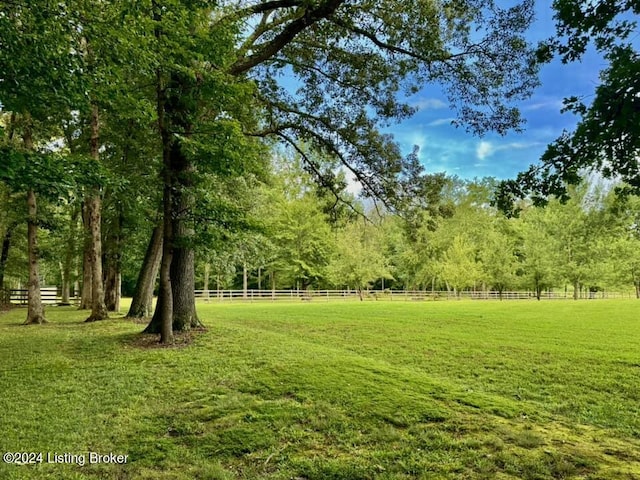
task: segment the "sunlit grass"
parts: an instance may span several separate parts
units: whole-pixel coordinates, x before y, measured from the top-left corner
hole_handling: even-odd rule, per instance
[[[22,327],[24,309],[0,315],[0,415],[2,431],[0,450],[81,454],[89,451],[130,455],[126,465],[0,465],[0,478],[121,479],[265,478],[274,479],[545,478],[640,479],[640,321],[637,301],[580,301],[576,302],[306,302],[298,304],[199,304],[199,312],[208,330],[187,346],[176,348],[142,348],[137,337],[144,326],[119,319],[91,324],[81,323],[87,313],[61,307],[48,309],[49,325]]]

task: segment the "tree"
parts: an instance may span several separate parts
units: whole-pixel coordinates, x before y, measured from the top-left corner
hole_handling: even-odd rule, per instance
[[[516,275],[518,268],[518,259],[516,254],[517,244],[517,239],[513,227],[509,221],[502,217],[496,217],[491,223],[490,228],[486,229],[485,237],[480,246],[479,257],[482,265],[483,277],[489,285],[498,291],[499,298],[502,299],[503,291],[516,285],[517,279]]]
[[[47,141],[61,107],[73,94],[71,76],[76,64],[72,55],[58,55],[59,51],[67,52],[70,31],[67,24],[61,24],[47,15],[46,9],[53,7],[52,2],[43,2],[43,9],[33,9],[18,3],[3,4],[0,17],[0,76],[0,101],[3,109],[10,112],[9,131],[4,140],[0,176],[15,191],[26,193],[28,234],[29,268],[29,297],[26,323],[41,323],[45,321],[40,295],[37,232],[38,228],[37,193],[46,192],[53,182],[49,183],[49,167],[53,167],[51,157],[39,154],[37,141]],[[34,176],[37,171],[42,177]],[[19,135],[22,141],[16,142]]]
[[[555,0],[554,5],[558,35],[540,48],[540,56],[548,60],[555,54],[559,55],[564,63],[579,60],[591,44],[609,64],[600,74],[601,82],[596,88],[593,101],[589,107],[578,96],[565,99],[565,108],[582,117],[574,132],[565,132],[547,148],[539,164],[518,175],[517,179],[503,182],[496,201],[504,211],[513,212],[513,200],[530,195],[537,204],[543,204],[551,194],[565,200],[570,196],[566,186],[579,183],[587,171],[596,170],[604,176],[623,180],[627,185],[627,190],[636,193],[640,192],[640,171],[637,160],[640,149],[640,58],[634,40],[637,34],[635,17],[640,13],[640,5],[635,1],[609,1]]]
[[[532,2],[505,10],[473,1],[443,5],[441,11],[433,3],[405,2],[400,6],[392,2],[352,5],[340,0],[325,0],[320,2],[293,1],[238,4],[206,15],[215,21],[207,26],[208,34],[203,43],[215,36],[219,42],[215,51],[222,54],[213,60],[205,56],[208,65],[218,65],[217,74],[226,76],[224,84],[215,83],[217,97],[249,76],[257,87],[254,98],[265,113],[264,128],[244,126],[246,133],[259,137],[273,136],[304,154],[298,142],[303,139],[314,147],[331,153],[359,179],[368,195],[398,201],[412,193],[412,186],[421,173],[416,156],[403,157],[391,139],[378,133],[376,123],[406,117],[412,110],[397,100],[401,88],[413,93],[426,81],[441,81],[450,88],[452,103],[459,109],[461,121],[477,132],[493,129],[503,132],[520,124],[517,112],[503,103],[527,95],[535,83],[535,63],[522,34],[531,19]],[[197,166],[183,155],[184,140],[192,137],[197,102],[186,102],[197,90],[197,83],[169,68],[163,84],[171,86],[171,99],[164,87],[160,88],[159,109],[166,119],[192,119],[173,125],[172,130],[181,132],[181,138],[165,135],[166,166],[165,185],[170,186],[177,178],[182,192],[190,186],[180,179]],[[302,87],[298,95],[292,95],[274,82],[275,74],[283,69],[299,77]],[[165,231],[165,258],[161,287],[162,295],[168,295],[172,249],[171,232]],[[174,230],[183,228],[174,211],[167,212],[166,221],[174,221]],[[159,24],[156,31],[160,39],[176,31]],[[485,27],[484,36],[469,33],[470,23]],[[311,158],[304,156],[307,166],[318,173],[322,171]],[[181,202],[171,198],[169,187],[165,198],[168,208]],[[222,109],[229,117],[239,110],[227,103]],[[239,31],[238,42],[224,38],[230,31]],[[173,317],[167,296],[166,314]],[[253,27],[238,29],[239,22]],[[180,65],[192,65],[191,58]],[[204,70],[194,76],[203,79]],[[222,52],[221,45],[233,46]],[[441,15],[446,21],[433,21]],[[191,263],[188,253],[184,261]],[[177,280],[178,285],[190,283]]]
[[[80,55],[83,68],[77,72],[85,91],[85,95],[77,105],[84,121],[81,125],[86,131],[82,138],[87,143],[83,151],[98,165],[101,161],[103,112],[117,103],[117,99],[126,88],[122,65],[113,58],[114,51],[126,57],[132,51],[126,47],[130,44],[128,27],[136,26],[125,21],[119,28],[113,29],[108,22],[130,18],[123,14],[123,6],[117,1],[97,4],[89,3],[80,3],[75,14],[79,32],[76,44],[72,46]],[[91,312],[86,321],[91,322],[108,318],[108,310],[105,300],[105,278],[103,274],[102,212],[103,204],[104,184],[99,182],[86,185],[84,199],[87,236],[88,240],[84,247],[88,247],[87,266],[91,272]],[[138,63],[146,57],[139,54]],[[85,280],[89,280],[88,273]]]
[[[366,223],[362,218],[346,225],[336,236],[334,255],[328,267],[328,277],[335,286],[347,286],[356,290],[363,301],[363,290],[369,287],[377,280],[384,278],[392,279],[383,251],[383,247],[379,237],[379,233],[374,225]]]
[[[626,286],[633,285],[637,298],[640,298],[640,234],[638,230],[640,217],[640,199],[636,196],[619,195],[615,196],[609,195],[609,203],[607,207],[611,215],[611,220],[608,227],[609,236],[607,245],[608,261],[607,269],[612,285],[617,286]]]
[[[445,251],[441,263],[441,275],[448,287],[452,288],[455,294],[459,295],[460,290],[466,287],[473,286],[480,278],[481,271],[480,266],[476,258],[476,249],[467,236],[462,234],[454,235],[452,243]]]
[[[549,209],[530,207],[523,212],[517,226],[521,241],[518,253],[521,258],[522,266],[521,274],[528,287],[533,289],[535,296],[539,300],[544,289],[555,286],[559,281],[557,267],[560,263],[558,242],[556,238],[550,234],[550,226],[553,222],[553,212]]]
[[[278,277],[280,283],[299,289],[304,289],[318,282],[326,277],[326,268],[328,264],[333,246],[331,231],[326,217],[323,213],[318,200],[313,193],[309,192],[290,199],[282,198],[278,205],[272,204],[276,210],[271,228],[274,233],[273,241],[277,249],[276,257],[271,263],[270,268]]]
[[[635,292],[636,298],[640,299],[640,240],[635,232],[628,231],[627,235],[616,238],[610,247],[615,256],[615,270],[618,284],[627,285],[632,284]]]

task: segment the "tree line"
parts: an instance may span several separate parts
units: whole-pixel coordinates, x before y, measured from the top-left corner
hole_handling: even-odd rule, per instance
[[[567,54],[560,42],[541,47],[529,44],[524,35],[534,16],[532,0],[505,8],[491,1],[464,0],[438,2],[404,1],[289,0],[212,2],[204,0],[128,1],[42,0],[35,8],[26,1],[4,2],[0,6],[0,177],[2,249],[0,253],[0,276],[6,277],[21,261],[12,259],[21,229],[27,238],[22,264],[28,273],[29,302],[26,323],[45,322],[39,291],[43,268],[58,271],[65,296],[77,277],[82,287],[82,307],[90,310],[87,321],[103,320],[117,305],[122,284],[135,292],[131,315],[149,316],[156,276],[158,301],[147,329],[169,343],[174,333],[200,325],[195,306],[196,265],[202,265],[204,278],[224,278],[234,265],[248,272],[256,269],[273,283],[301,287],[339,280],[363,287],[378,277],[409,286],[440,282],[459,290],[471,281],[492,283],[484,266],[509,259],[492,260],[477,247],[476,237],[502,243],[501,226],[488,235],[455,229],[482,216],[473,215],[455,226],[465,208],[454,201],[441,201],[461,187],[442,175],[424,172],[416,151],[404,155],[391,136],[381,133],[381,127],[414,114],[410,99],[428,84],[439,84],[448,97],[458,125],[477,135],[489,131],[502,133],[523,127],[516,103],[529,96],[537,84],[537,69],[554,51]],[[360,186],[363,204],[358,206],[344,188],[352,176]],[[602,30],[609,20],[632,6],[613,10],[596,25],[600,36],[629,30]],[[559,23],[574,19],[568,12],[575,1],[557,2]],[[590,26],[569,26],[567,35],[588,36]],[[523,192],[503,185],[503,204]],[[400,240],[393,246],[379,239],[381,231]],[[288,178],[277,158],[296,166]],[[439,247],[430,239],[435,231],[448,239]],[[480,208],[490,225],[504,223]],[[590,284],[587,272],[573,283]],[[541,276],[536,285],[550,283]]]
[[[462,124],[476,133],[517,128],[522,120],[512,103],[529,95],[537,80],[534,50],[523,37],[532,16],[532,2],[505,9],[490,2],[350,2],[343,0],[279,0],[263,2],[217,2],[182,0],[121,1],[45,0],[35,8],[27,2],[4,2],[0,8],[0,98],[3,113],[1,178],[8,201],[27,205],[29,296],[27,324],[45,321],[39,295],[40,231],[48,219],[61,228],[57,218],[42,215],[46,201],[68,210],[66,217],[82,220],[83,232],[77,246],[83,253],[83,306],[91,309],[88,322],[108,318],[105,285],[117,282],[129,239],[121,235],[130,220],[146,209],[146,218],[155,220],[162,236],[160,255],[148,249],[149,256],[160,256],[158,302],[147,331],[160,333],[161,341],[170,343],[173,333],[199,325],[194,300],[195,252],[203,245],[230,243],[254,226],[246,212],[253,193],[269,169],[268,153],[276,144],[288,146],[302,157],[306,170],[340,202],[336,164],[352,172],[363,187],[364,194],[395,208],[411,200],[428,180],[415,155],[404,156],[391,137],[380,133],[379,127],[414,113],[407,99],[427,83],[442,83]],[[71,236],[77,223],[60,218]]]
[[[339,193],[349,202],[339,203],[303,169],[300,156],[284,160],[281,155],[274,157],[269,175],[247,194],[244,214],[248,225],[232,234],[205,224],[195,230],[200,243],[195,250],[193,288],[206,290],[227,289],[353,289],[361,294],[369,288],[460,292],[464,290],[489,291],[529,290],[539,297],[546,290],[566,291],[576,299],[601,290],[634,291],[640,296],[640,269],[638,220],[640,205],[635,197],[619,195],[613,185],[593,180],[573,189],[570,201],[551,200],[543,209],[523,200],[520,216],[509,218],[491,204],[498,181],[490,178],[467,180],[441,175],[432,187],[430,205],[396,213],[357,198],[344,189]],[[105,304],[108,310],[118,310],[120,293],[134,297],[128,316],[150,317],[162,254],[162,231],[158,216],[149,216],[148,208],[131,206],[126,213],[105,200],[104,225]],[[63,302],[68,302],[71,290],[78,291],[83,282],[83,228],[79,212],[82,204],[42,203],[46,217],[56,220],[41,228],[40,243],[41,274],[47,283],[61,286]],[[2,264],[3,282],[14,287],[24,282],[28,264],[25,224],[19,224],[20,214],[18,209],[2,211]]]
[[[402,290],[447,291],[457,295],[464,290],[503,292],[513,290],[532,291],[538,299],[545,290],[564,291],[577,300],[599,291],[634,291],[640,299],[640,233],[638,226],[640,207],[637,198],[619,194],[620,187],[593,178],[572,189],[569,201],[551,199],[545,207],[537,207],[530,201],[520,201],[518,217],[508,217],[494,206],[497,181],[491,178],[468,180],[442,175],[428,209],[399,212],[386,211],[356,200],[337,208],[303,171],[294,169],[293,184],[290,165],[285,172],[279,172],[275,183],[263,188],[257,215],[264,219],[259,232],[246,232],[223,250],[213,250],[206,256],[197,258],[196,286],[202,289],[351,289],[360,293],[369,288]]]

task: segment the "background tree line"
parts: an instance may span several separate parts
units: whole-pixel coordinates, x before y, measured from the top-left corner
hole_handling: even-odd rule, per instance
[[[427,84],[440,84],[460,125],[477,134],[521,128],[522,120],[515,103],[529,96],[537,84],[538,65],[558,53],[568,61],[579,57],[591,35],[612,65],[593,110],[571,103],[586,118],[573,143],[561,140],[551,147],[544,160],[559,166],[558,157],[587,158],[586,144],[623,161],[634,156],[633,145],[608,151],[584,133],[608,128],[597,114],[607,109],[621,75],[631,73],[637,61],[632,46],[616,44],[611,38],[627,38],[634,26],[617,18],[638,6],[556,1],[559,38],[535,48],[523,36],[535,13],[531,0],[506,8],[490,1],[396,1],[294,0],[219,2],[183,0],[120,1],[46,0],[34,5],[27,1],[4,2],[0,7],[0,179],[2,244],[0,270],[4,282],[20,278],[29,286],[28,324],[45,322],[39,291],[40,282],[59,275],[65,298],[74,283],[82,285],[82,308],[91,309],[87,322],[108,318],[108,311],[117,309],[121,289],[135,293],[130,316],[149,316],[156,276],[158,301],[147,329],[169,343],[174,332],[199,326],[193,290],[196,282],[228,284],[239,267],[244,281],[299,288],[343,284],[359,290],[384,279],[387,286],[446,288],[456,291],[478,285],[502,290],[526,281],[535,290],[568,282],[576,289],[614,283],[607,234],[616,230],[624,240],[616,250],[633,249],[633,222],[622,220],[633,209],[613,200],[586,201],[593,195],[581,191],[571,205],[538,211],[526,204],[519,220],[504,220],[489,206],[488,181],[466,183],[422,170],[416,150],[407,155],[379,128],[413,114],[407,100]],[[566,185],[578,182],[581,163],[564,162],[570,166],[561,176],[542,175],[553,183],[542,187],[543,194],[558,193],[566,201]],[[498,203],[504,208],[532,191],[535,175],[521,177],[519,185],[504,183]],[[351,176],[361,187],[361,205],[344,190]],[[625,121],[616,132],[617,140],[630,138]],[[621,109],[635,112],[635,95]],[[553,220],[566,214],[562,229]],[[624,177],[633,188],[632,174]]]
[[[354,197],[344,187],[340,194],[350,203],[338,203],[304,171],[297,153],[278,151],[269,174],[245,194],[247,227],[233,234],[203,224],[201,244],[196,248],[194,288],[207,290],[228,289],[352,289],[361,293],[367,289],[446,290],[455,293],[465,290],[487,291],[529,290],[539,295],[547,289],[566,291],[575,298],[587,298],[590,292],[608,290],[640,292],[640,233],[637,228],[640,205],[635,197],[619,196],[610,184],[588,179],[574,190],[568,203],[552,199],[544,209],[523,200],[519,217],[507,218],[491,203],[497,182],[490,178],[469,181],[441,175],[432,190],[429,207],[397,212],[386,211]],[[115,310],[120,294],[139,297],[140,270],[150,249],[157,251],[151,257],[150,288],[156,294],[161,249],[157,241],[158,220],[142,203],[123,210],[105,200],[103,234],[106,296],[108,307]],[[83,234],[78,205],[43,202],[41,207],[50,221],[40,229],[41,280],[46,284],[60,286],[67,301],[70,290],[79,291],[82,284]],[[3,244],[2,271],[4,286],[25,286],[28,261],[25,224],[18,221],[19,210],[3,208],[0,213]],[[151,315],[150,304],[143,302],[145,316]],[[111,269],[116,272],[117,281],[109,281]]]

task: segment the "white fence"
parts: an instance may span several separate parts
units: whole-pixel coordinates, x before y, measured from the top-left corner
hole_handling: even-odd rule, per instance
[[[261,301],[328,301],[333,300],[356,301],[361,299],[358,292],[354,290],[259,290],[251,289],[246,291],[240,290],[195,290],[196,299],[204,301],[242,301],[246,302]],[[362,299],[366,301],[429,301],[467,299],[476,300],[536,300],[535,292],[519,291],[500,292],[494,291],[464,291],[456,293],[449,291],[422,291],[371,290],[362,292]],[[583,292],[582,299],[626,299],[635,298],[635,294],[631,292]],[[59,304],[61,300],[60,293],[56,287],[42,287],[41,292],[42,304]],[[20,305],[27,305],[28,291],[24,289],[12,289],[4,291],[5,296],[9,296],[10,303]],[[573,300],[573,291],[542,292],[540,300]],[[77,302],[77,297],[72,297],[72,303]]]
[[[207,301],[299,301],[360,300],[360,294],[354,290],[258,290],[250,289],[246,291],[240,290],[195,290],[196,299]],[[456,293],[449,291],[420,291],[371,290],[362,292],[362,300],[371,301],[381,300],[392,301],[423,301],[469,299],[476,300],[536,300],[535,292],[518,291],[500,292],[494,291],[464,291]],[[611,298],[635,298],[634,293],[605,292],[587,292],[581,298],[594,299]],[[541,293],[541,300],[556,300],[573,299],[573,292],[555,291]]]
[[[61,303],[62,298],[58,288],[54,286],[55,287],[41,287],[40,291],[41,293],[41,300],[44,305],[55,305]],[[28,301],[28,289],[9,289],[9,300],[11,304],[20,305],[27,305]],[[69,300],[73,302],[77,301],[76,297],[73,297]]]

